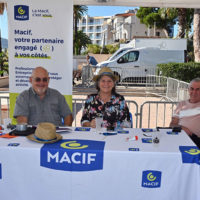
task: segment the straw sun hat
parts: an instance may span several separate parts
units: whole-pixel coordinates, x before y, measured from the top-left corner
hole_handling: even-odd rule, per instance
[[[42,122],[44,123],[39,123],[34,134],[28,135],[27,138],[36,142],[41,143],[53,143],[58,141],[62,139],[62,136],[61,135],[56,133],[56,128],[54,124],[46,122]]]
[[[111,76],[116,80],[114,81],[118,81],[119,79],[120,78],[116,75],[114,73],[111,69],[107,67],[105,67],[101,68],[101,69],[98,74],[99,75],[97,75],[93,77],[93,81],[95,81],[96,82],[99,77],[104,75]]]

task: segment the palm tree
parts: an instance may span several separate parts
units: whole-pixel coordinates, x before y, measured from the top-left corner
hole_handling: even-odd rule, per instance
[[[78,30],[77,26],[79,18],[80,20],[82,16],[86,13],[87,13],[88,9],[88,7],[86,6],[76,5],[74,6],[73,15],[74,19],[73,20],[74,36],[74,44],[77,37],[78,31]],[[75,48],[73,48],[73,52],[75,53]]]
[[[189,32],[191,28],[191,26],[193,19],[193,14],[194,10],[193,9],[179,8],[162,8],[161,11],[161,16],[164,18],[169,17],[173,17],[171,16],[178,18],[176,19],[178,22],[178,33],[177,37],[180,38],[188,37]]]
[[[179,26],[178,33],[178,38],[184,38],[185,36],[188,37],[189,32],[191,28],[191,26],[193,19],[193,14],[194,10],[189,8],[190,9],[186,8],[177,8],[178,12],[178,22]]]
[[[74,44],[75,52],[76,55],[80,55],[81,54],[81,50],[82,48],[86,48],[88,44],[91,44],[92,43],[90,38],[86,34],[81,31],[78,31],[77,33],[77,37]]]
[[[194,9],[194,15],[193,28],[194,32],[193,39],[194,52],[195,62],[200,62],[200,9]]]
[[[186,26],[185,28],[186,22],[185,24],[186,18],[186,8],[178,8],[178,38],[184,38],[185,36],[185,32]]]

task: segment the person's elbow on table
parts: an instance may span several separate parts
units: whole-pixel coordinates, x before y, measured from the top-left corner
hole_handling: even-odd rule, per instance
[[[181,126],[182,130],[184,130],[187,134],[191,136],[193,134],[187,127]]]
[[[73,119],[72,114],[69,115],[64,118],[64,125],[68,126],[72,126]]]

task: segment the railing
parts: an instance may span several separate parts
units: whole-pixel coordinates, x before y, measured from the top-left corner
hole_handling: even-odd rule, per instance
[[[146,94],[150,93],[158,96],[162,96],[166,98],[170,101],[180,101],[185,100],[189,98],[188,91],[188,89],[189,83],[172,78],[163,76],[159,76],[155,75],[155,69],[150,69],[146,70],[141,68],[132,68],[134,69],[129,68],[115,67],[110,67],[113,72],[119,77],[119,80],[118,85],[123,85],[128,87],[130,84],[134,84],[136,86],[144,86],[145,84],[145,90]]]
[[[8,93],[4,92],[1,92],[0,95],[1,93],[0,100],[0,109],[1,107],[0,112],[0,121],[1,125],[3,123],[3,119],[8,118],[9,118],[9,113],[10,109],[9,98]]]
[[[155,69],[153,68],[144,67],[140,66],[142,67],[109,67],[113,72],[119,76],[119,84],[128,84],[132,83],[139,84],[145,84],[148,76],[151,75],[155,75]]]
[[[158,96],[164,96],[166,97],[167,80],[168,78],[163,76],[151,75],[147,75],[146,78],[146,85],[145,83],[146,87],[145,90],[146,94],[154,94]]]
[[[126,100],[129,110],[132,114],[133,118],[133,128],[154,128],[158,126],[169,126],[170,121],[177,103],[177,102],[155,101],[147,101],[145,102],[139,107],[136,101],[128,100]],[[84,107],[85,101],[85,99],[73,99],[73,114],[74,120],[72,126],[81,126],[80,121],[82,116],[82,112]],[[8,118],[9,118],[9,113],[10,109],[9,104],[9,97],[7,96],[2,96],[1,94],[0,98],[0,102],[1,108],[0,113],[1,119],[1,123],[3,123],[3,119]]]
[[[160,126],[161,127],[168,127],[172,117],[174,111],[176,107],[177,102],[172,102],[154,101],[147,101],[142,104],[140,108],[140,128],[151,128]]]
[[[128,100],[126,100],[129,110],[132,114],[133,118],[133,128],[154,128],[158,126],[163,127],[168,127],[172,117],[174,111],[176,107],[177,102],[173,102],[155,101],[148,101],[143,103],[139,109],[137,102]],[[81,126],[80,122],[85,102],[85,99],[73,99],[73,115],[74,119],[73,126]]]
[[[172,100],[173,101],[179,101],[184,100],[189,98],[188,93],[188,91],[189,83],[188,83],[181,81],[178,80],[173,78],[167,78],[167,84],[166,93],[166,97]]]
[[[82,112],[84,108],[85,103],[85,99],[73,99],[73,116],[74,120],[72,126],[77,127],[77,126],[81,126],[80,119],[81,121]],[[131,112],[133,116],[136,116],[134,117],[133,118],[133,128],[137,128],[138,126],[138,104],[134,101],[127,100],[126,103],[127,101],[127,106],[129,107],[129,111]]]

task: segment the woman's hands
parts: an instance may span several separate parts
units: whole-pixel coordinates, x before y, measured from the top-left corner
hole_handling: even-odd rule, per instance
[[[96,119],[93,119],[90,123],[90,127],[95,128],[96,128]]]
[[[96,119],[94,119],[90,122],[86,122],[82,125],[85,127],[97,128],[96,127]]]

